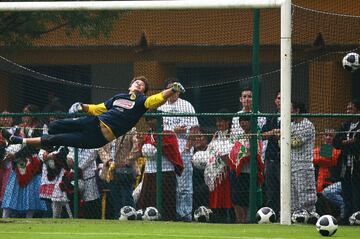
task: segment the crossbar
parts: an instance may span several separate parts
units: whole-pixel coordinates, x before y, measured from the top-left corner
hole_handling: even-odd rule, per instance
[[[175,9],[173,10],[188,9],[223,9],[246,8],[279,8],[283,4],[284,0],[234,0],[212,1],[198,1],[181,0],[177,1],[82,1],[38,2],[0,2],[0,11],[62,11],[85,10],[159,10],[168,10]]]

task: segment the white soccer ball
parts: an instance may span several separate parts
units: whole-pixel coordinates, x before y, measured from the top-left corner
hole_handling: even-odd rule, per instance
[[[120,211],[120,215],[119,220],[123,221],[128,220],[135,220],[136,218],[136,211],[133,207],[129,206],[126,206],[122,207]]]
[[[276,215],[274,211],[269,207],[263,207],[259,209],[256,214],[256,219],[257,223],[261,224],[270,223],[274,223],[276,220]]]
[[[331,236],[336,233],[338,226],[337,220],[332,216],[330,215],[324,215],[320,217],[316,223],[316,227],[319,232],[322,236]]]
[[[200,169],[205,169],[209,159],[211,156],[209,152],[207,151],[199,151],[195,153],[192,158],[191,161],[194,167]]]
[[[303,209],[304,210],[299,210],[295,211],[292,215],[291,220],[293,223],[302,223],[306,224],[308,221],[310,217],[310,215],[307,210]]]
[[[360,225],[360,211],[357,212],[354,213],[354,215],[353,213],[351,217],[349,217],[349,221],[350,225]]]
[[[358,53],[352,52],[350,53],[349,53],[345,56],[344,57],[342,61],[343,68],[348,71],[353,72],[360,68],[360,58]]]
[[[212,210],[204,206],[201,206],[195,210],[194,213],[194,220],[198,222],[209,222],[210,220],[210,215],[213,213]]]
[[[145,210],[145,211],[142,217],[143,220],[153,221],[161,219],[160,218],[160,214],[156,208],[154,207],[147,207]]]

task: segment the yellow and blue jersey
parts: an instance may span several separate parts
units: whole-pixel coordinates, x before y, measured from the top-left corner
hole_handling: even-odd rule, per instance
[[[98,116],[99,120],[105,124],[108,128],[114,135],[116,137],[123,135],[136,125],[136,124],[142,116],[148,109],[155,108],[164,103],[165,101],[163,94],[159,93],[148,97],[143,94],[137,94],[121,93],[114,96],[103,103],[95,105],[89,105],[89,109],[88,112],[89,114]]]

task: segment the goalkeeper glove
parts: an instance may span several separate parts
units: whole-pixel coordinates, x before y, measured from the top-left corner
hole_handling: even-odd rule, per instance
[[[71,107],[70,106],[69,113],[77,113],[82,112],[83,108],[82,110],[82,103],[78,102],[74,103]]]
[[[177,92],[184,93],[185,92],[185,88],[181,85],[182,84],[178,82],[174,82],[172,86],[172,90],[173,92]]]

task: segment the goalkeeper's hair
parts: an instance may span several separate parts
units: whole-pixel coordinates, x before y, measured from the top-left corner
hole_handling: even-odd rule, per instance
[[[149,84],[148,79],[144,76],[137,76],[133,78],[129,85],[130,86],[137,80],[139,80],[143,82],[144,82],[145,86],[144,94],[146,94],[149,89]]]

